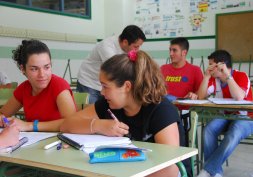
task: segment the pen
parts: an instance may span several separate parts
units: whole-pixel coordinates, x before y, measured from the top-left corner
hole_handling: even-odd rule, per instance
[[[114,120],[118,121],[117,117],[112,113],[110,109],[107,109],[107,110],[110,115]]]
[[[13,152],[19,148],[24,144],[27,142],[28,142],[28,138],[26,137],[24,137],[20,139],[18,144],[16,144],[16,145],[5,148],[0,149],[0,153],[9,153]]]
[[[59,133],[57,136],[59,139],[73,147],[79,150],[81,150],[85,147],[84,146],[67,137],[63,135],[61,134],[63,133]]]
[[[110,109],[107,109],[108,112],[115,121],[119,121],[116,116],[112,113]],[[124,136],[131,138],[131,134],[129,133]]]
[[[45,146],[44,149],[46,150],[51,148],[61,143],[61,141],[59,140],[57,141],[56,141]]]
[[[3,117],[3,122],[8,126],[10,126],[10,124],[9,120],[5,117]]]
[[[28,142],[28,138],[26,137],[22,137],[24,138],[20,139],[18,144],[11,147],[11,152],[13,152],[19,148],[24,144],[27,142]]]

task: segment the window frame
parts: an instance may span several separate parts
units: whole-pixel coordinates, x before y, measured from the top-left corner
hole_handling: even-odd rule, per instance
[[[29,2],[29,0],[27,4],[29,5],[22,5],[8,2],[2,1],[0,1],[0,6],[5,6],[15,8],[28,10],[33,11],[46,13],[60,15],[79,18],[85,19],[87,19],[91,20],[91,0],[87,0],[86,3],[86,7],[89,7],[85,10],[89,11],[86,13],[89,15],[83,15],[68,13],[64,12],[64,11],[60,11],[61,9],[62,10],[62,7],[64,7],[64,4],[62,4],[61,3],[64,3],[64,0],[61,0],[60,4],[62,5],[59,6],[61,6],[60,9],[59,11],[53,10],[40,8],[36,7],[30,7]]]

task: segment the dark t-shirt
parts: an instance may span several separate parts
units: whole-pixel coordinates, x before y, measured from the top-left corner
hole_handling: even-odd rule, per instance
[[[160,104],[150,104],[146,106],[142,106],[139,112],[134,116],[129,117],[125,114],[123,109],[114,110],[114,109],[111,110],[120,121],[128,125],[130,129],[129,130],[129,135],[132,140],[150,142],[155,143],[154,135],[160,131],[164,128],[176,122],[178,126],[180,138],[180,146],[185,146],[185,134],[178,112],[177,108],[168,100],[165,97]],[[102,98],[95,103],[95,109],[97,114],[100,119],[112,119],[107,110],[110,107],[106,100]],[[191,177],[192,175],[190,163],[190,158],[183,161],[187,171],[188,176]]]
[[[128,125],[130,129],[129,130],[129,135],[132,140],[141,141],[154,142],[154,135],[166,127],[176,122],[177,122],[179,130],[180,136],[180,145],[183,146],[185,145],[184,138],[184,132],[179,116],[177,108],[171,103],[167,99],[163,99],[163,101],[159,104],[150,104],[146,106],[142,106],[139,112],[134,116],[129,117],[125,114],[123,109],[114,110],[114,109],[111,110],[120,121]],[[95,104],[95,109],[97,114],[100,119],[112,119],[107,110],[110,107],[104,98],[99,100]]]

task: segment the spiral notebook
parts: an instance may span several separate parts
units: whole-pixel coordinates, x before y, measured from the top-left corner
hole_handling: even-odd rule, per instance
[[[133,143],[131,141],[128,137],[112,137],[101,135],[91,135],[75,134],[63,133],[59,133],[57,136],[59,139],[77,149],[82,150],[87,153],[89,153],[94,152],[97,147],[104,146],[111,146],[115,145],[120,146],[125,146]]]

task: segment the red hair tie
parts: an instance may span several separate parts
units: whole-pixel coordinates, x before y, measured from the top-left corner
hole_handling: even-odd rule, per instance
[[[131,61],[135,62],[137,58],[137,51],[136,50],[132,50],[128,52],[128,56]]]

